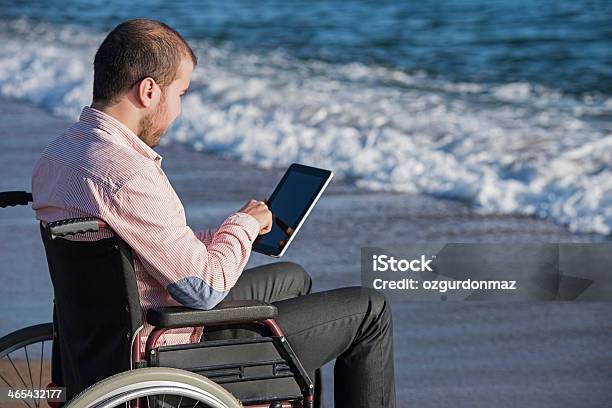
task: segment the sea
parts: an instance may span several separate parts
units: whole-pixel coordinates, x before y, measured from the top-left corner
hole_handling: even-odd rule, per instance
[[[612,1],[534,0],[530,1],[446,0],[410,2],[370,1],[131,1],[105,0],[103,8],[93,1],[0,2],[0,97],[22,100],[75,120],[82,107],[91,103],[93,55],[106,33],[123,20],[139,17],[159,19],[177,29],[191,44],[200,60],[187,95],[183,98],[183,115],[171,128],[163,143],[183,143],[200,150],[267,167],[284,167],[294,161],[328,168],[366,189],[414,193],[467,202],[484,213],[531,215],[552,220],[576,232],[611,234],[612,223]]]
[[[298,162],[333,169],[336,177],[283,260],[300,262],[313,277],[316,291],[359,283],[360,246],[414,241],[609,241],[612,226],[612,1],[531,0],[309,1],[104,1],[0,1],[0,165],[2,190],[29,189],[31,167],[45,144],[78,117],[82,107],[91,104],[93,55],[106,34],[123,20],[140,17],[158,19],[177,29],[193,47],[199,59],[180,117],[162,139],[165,170],[185,205],[191,226],[211,226],[251,198],[260,198],[271,189],[289,163]],[[398,407],[499,407],[608,406],[612,360],[610,302],[531,302],[507,304],[482,302],[393,302]],[[30,208],[4,209],[0,215],[0,336],[25,326],[50,320],[52,289],[37,226]],[[333,406],[332,366],[325,366],[325,406]],[[254,253],[252,263],[271,262]]]

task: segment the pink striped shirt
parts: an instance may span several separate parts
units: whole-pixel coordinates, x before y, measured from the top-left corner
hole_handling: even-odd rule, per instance
[[[236,282],[249,258],[252,244],[260,229],[257,219],[245,213],[233,213],[216,229],[195,232],[187,225],[183,206],[161,168],[162,158],[126,126],[109,115],[90,107],[85,107],[78,121],[47,146],[34,168],[32,180],[33,206],[37,219],[47,222],[68,218],[92,216],[104,220],[133,250],[135,270],[143,315],[149,308],[182,305],[199,309],[210,309],[223,299]],[[172,329],[161,337],[158,345],[198,342],[202,332],[201,328]],[[78,234],[71,239],[94,240],[110,236],[109,232]],[[142,333],[143,344],[153,327],[145,323]]]

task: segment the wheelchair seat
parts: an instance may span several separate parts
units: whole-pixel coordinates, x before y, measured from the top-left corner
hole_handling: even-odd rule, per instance
[[[211,310],[199,310],[182,307],[165,307],[148,310],[146,320],[155,328],[146,341],[146,350],[141,350],[140,330],[143,326],[143,318],[134,271],[131,248],[117,235],[95,241],[63,239],[68,235],[108,228],[102,221],[92,218],[83,218],[57,221],[39,225],[54,290],[54,308],[53,317],[54,333],[52,367],[53,383],[66,387],[68,400],[96,382],[123,371],[154,366],[181,368],[204,375],[226,388],[246,406],[260,407],[283,406],[313,407],[314,386],[275,321],[277,310],[273,305],[258,301],[224,301]],[[255,321],[269,328],[270,336],[256,339],[234,339],[158,347],[157,341],[164,331],[173,328],[235,324]]]

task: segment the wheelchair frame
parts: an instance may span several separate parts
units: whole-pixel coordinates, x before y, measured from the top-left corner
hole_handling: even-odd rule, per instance
[[[228,301],[220,308],[223,319],[212,317],[213,312],[218,313],[219,309],[214,308],[209,311],[177,307],[154,308],[147,312],[146,320],[155,327],[147,338],[144,351],[141,347],[141,330],[137,330],[131,341],[131,369],[135,370],[149,366],[147,358],[156,350],[160,336],[170,329],[181,327],[225,325],[233,325],[243,323],[257,323],[266,327],[275,341],[275,348],[289,364],[294,377],[302,392],[302,400],[300,406],[304,408],[312,408],[314,404],[314,386],[285,337],[283,331],[276,321],[276,309],[272,305],[257,301]],[[113,230],[101,220],[89,217],[63,220],[47,223],[44,229],[51,239],[87,232],[97,232],[101,229]],[[32,194],[21,191],[0,192],[0,207],[20,205],[26,205],[32,201]],[[244,406],[254,408],[267,408],[296,407],[295,402],[285,401],[274,401],[266,403],[258,403]],[[245,310],[249,312],[246,317],[240,313]],[[137,400],[136,408],[140,405]]]

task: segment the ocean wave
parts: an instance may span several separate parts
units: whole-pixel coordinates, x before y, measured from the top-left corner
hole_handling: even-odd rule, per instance
[[[362,188],[425,194],[469,202],[485,213],[517,213],[547,218],[568,226],[571,231],[610,234],[612,225],[612,100],[601,94],[570,95],[536,84],[522,82],[502,84],[459,83],[431,77],[422,72],[407,72],[359,63],[335,64],[318,61],[298,61],[279,50],[263,54],[239,50],[229,44],[220,46],[197,40],[192,42],[201,62],[194,73],[188,94],[183,98],[183,113],[161,141],[165,143],[186,143],[197,149],[268,167],[298,162],[330,168],[341,176],[350,176]],[[76,119],[82,107],[91,103],[93,55],[104,35],[74,26],[54,26],[21,19],[1,25],[0,34],[0,96],[27,101],[64,117]]]

